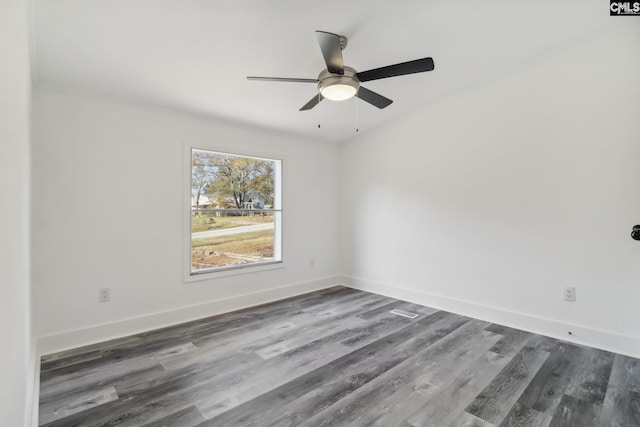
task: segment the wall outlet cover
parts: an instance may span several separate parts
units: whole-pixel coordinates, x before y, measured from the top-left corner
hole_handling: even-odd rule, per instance
[[[99,302],[103,303],[104,302],[109,302],[111,298],[111,289],[109,288],[100,288],[99,291]]]
[[[569,287],[564,287],[564,300],[570,302],[575,302],[576,300],[576,289],[575,287],[571,287],[567,286]]]

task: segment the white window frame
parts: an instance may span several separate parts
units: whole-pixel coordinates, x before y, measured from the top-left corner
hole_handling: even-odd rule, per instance
[[[184,250],[184,283],[207,280],[284,268],[286,267],[284,252],[284,231],[282,223],[283,212],[284,174],[284,168],[285,160],[282,156],[269,153],[261,153],[239,149],[205,144],[184,144],[184,195],[183,206],[184,218],[183,239],[185,243]],[[235,156],[240,156],[276,162],[276,172],[274,178],[274,211],[278,211],[280,215],[274,215],[274,256],[274,260],[234,266],[226,266],[192,273],[191,242],[191,230],[192,200],[191,185],[192,171],[191,166],[192,150],[208,151]]]

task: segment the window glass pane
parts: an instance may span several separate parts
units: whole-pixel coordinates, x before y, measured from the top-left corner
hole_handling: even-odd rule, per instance
[[[242,156],[194,149],[192,153],[191,176],[191,273],[199,273],[217,269],[226,269],[262,263],[281,261],[280,226],[281,222],[280,199],[280,161]]]
[[[275,261],[275,216],[280,214],[273,212],[256,212],[236,210],[236,211],[200,212],[192,216],[192,271],[216,267],[237,266],[259,262]]]

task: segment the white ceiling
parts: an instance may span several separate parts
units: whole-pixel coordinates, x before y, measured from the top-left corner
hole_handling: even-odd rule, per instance
[[[396,0],[339,1],[263,0],[35,0],[34,58],[38,82],[191,112],[333,142],[354,138],[356,125],[363,133],[425,105],[517,68],[550,50],[574,41],[620,18],[609,18],[607,4],[600,0]],[[363,85],[395,101],[388,109],[380,110],[355,99],[339,103],[326,100],[313,110],[305,112],[298,111],[316,92],[315,84],[251,82],[244,78],[249,75],[313,78],[325,67],[314,33],[316,29],[348,36],[350,44],[343,53],[345,64],[360,71],[429,56],[434,58],[436,71],[369,82]]]

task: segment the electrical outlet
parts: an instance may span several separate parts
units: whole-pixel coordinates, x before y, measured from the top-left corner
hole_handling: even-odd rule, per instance
[[[309,261],[309,266],[310,268],[314,268],[315,266],[315,260],[314,258],[310,258]]]
[[[109,288],[100,288],[99,291],[99,301],[100,303],[109,302],[111,299],[111,289]]]
[[[577,301],[576,300],[576,288],[574,287],[564,287],[564,301],[573,302]]]

